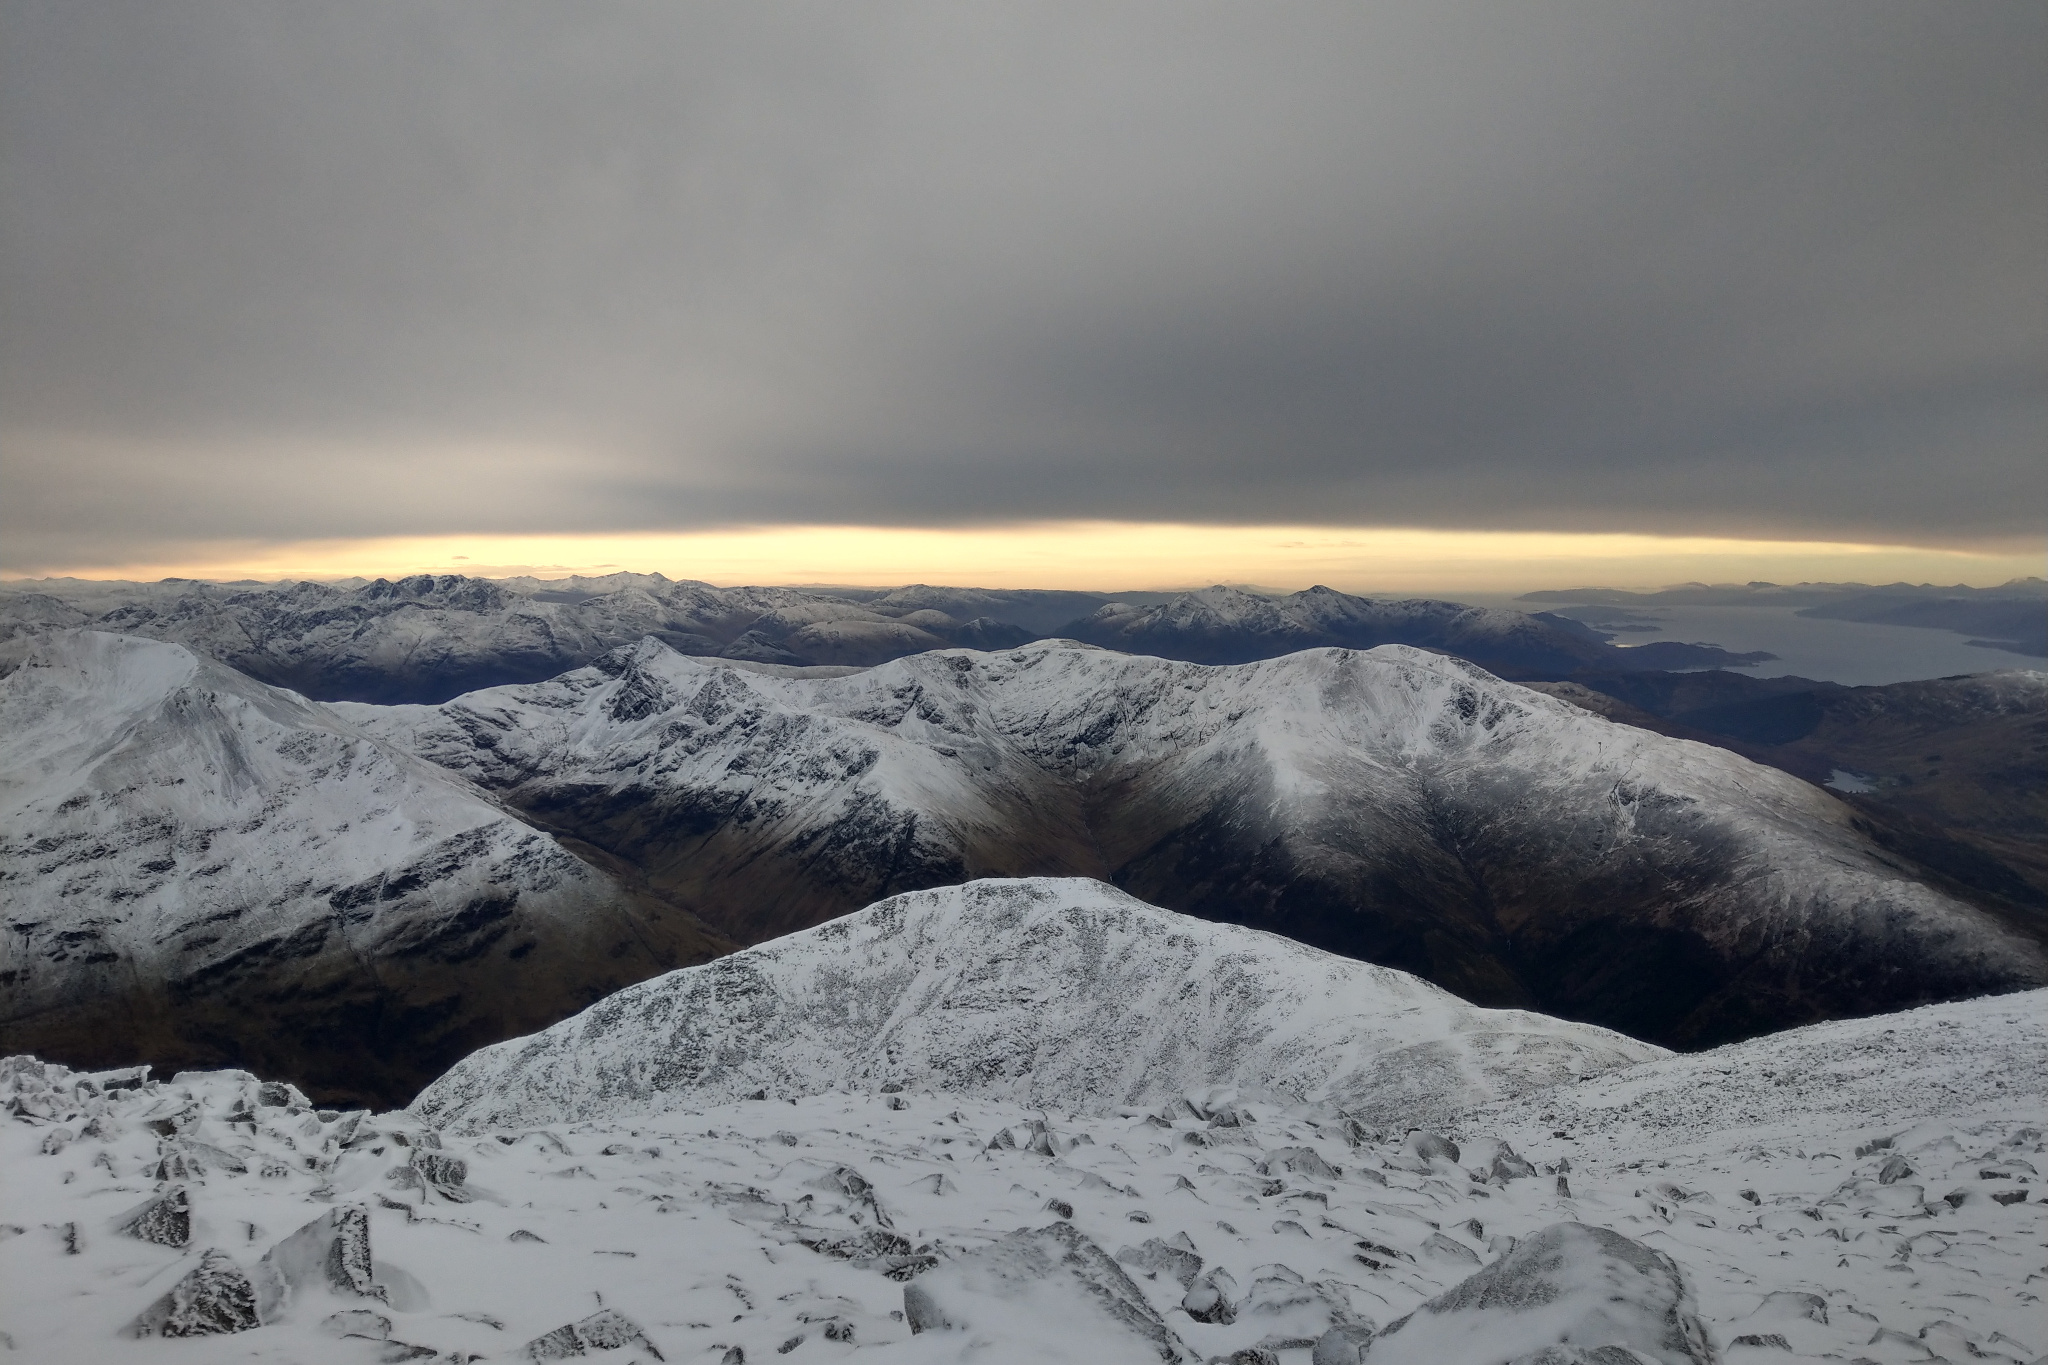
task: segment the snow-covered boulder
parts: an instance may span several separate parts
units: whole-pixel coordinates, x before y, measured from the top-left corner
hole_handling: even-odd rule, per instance
[[[906,1285],[903,1295],[905,1318],[914,1333],[963,1333],[973,1338],[959,1353],[963,1356],[1118,1365],[1195,1362],[1200,1358],[1176,1337],[1121,1266],[1069,1223],[1059,1222],[1037,1229],[1018,1229],[989,1245],[949,1261]]]
[[[256,1291],[248,1276],[224,1250],[209,1248],[201,1256],[198,1264],[180,1278],[162,1297],[150,1305],[129,1328],[130,1336],[185,1337],[218,1335],[250,1330],[260,1325]]]
[[[1600,1351],[1619,1347],[1657,1365],[1716,1365],[1716,1351],[1699,1317],[1693,1291],[1671,1256],[1606,1228],[1561,1222],[1531,1234],[1505,1255],[1388,1326],[1375,1338],[1370,1353],[1371,1365],[1438,1365],[1447,1361],[1527,1360],[1533,1365],[1561,1365],[1570,1360],[1601,1361]]]

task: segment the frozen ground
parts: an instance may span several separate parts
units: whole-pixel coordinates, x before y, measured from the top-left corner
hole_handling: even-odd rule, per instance
[[[1264,1343],[1277,1361],[1306,1365],[1319,1339],[1327,1360],[1476,1274],[1546,1227],[1574,1222],[1621,1233],[1641,1265],[1561,1257],[1565,1308],[1591,1283],[1628,1286],[1598,1320],[1649,1360],[2036,1360],[2044,1341],[2042,1156],[2048,993],[2034,992],[1816,1028],[1634,1067],[1497,1104],[1447,1126],[1457,1156],[1415,1135],[1365,1129],[1330,1104],[1273,1107],[1214,1092],[1117,1114],[1078,1116],[916,1090],[734,1102],[638,1118],[454,1135],[409,1116],[313,1112],[291,1091],[236,1072],[188,1074],[160,1083],[13,1060],[3,1081],[11,1120],[0,1126],[0,1320],[16,1358],[47,1363],[596,1358],[603,1361],[1026,1360],[1212,1359]],[[1368,1365],[1459,1342],[1504,1361],[1542,1346],[1551,1318],[1471,1305],[1473,1294],[1445,1299],[1366,1352]],[[195,1271],[217,1291],[186,1296],[183,1322],[211,1311],[263,1323],[228,1336],[126,1335]],[[1698,1315],[1706,1351],[1651,1341],[1658,1259],[1668,1255],[1685,1281],[1665,1324]]]

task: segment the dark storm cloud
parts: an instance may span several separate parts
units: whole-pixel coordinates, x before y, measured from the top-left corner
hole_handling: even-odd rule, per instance
[[[1063,516],[1691,531],[1955,543],[2038,532],[2043,398],[2044,18],[2039,4],[1099,5],[28,5],[6,0],[0,98],[6,560],[20,563],[180,538],[681,527],[737,520],[948,522]]]

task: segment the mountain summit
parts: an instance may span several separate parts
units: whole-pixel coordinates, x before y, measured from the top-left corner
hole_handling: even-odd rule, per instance
[[[782,1099],[832,1090],[929,1090],[1070,1112],[1140,1105],[1219,1088],[1266,1102],[1330,1101],[1368,1122],[1391,1126],[1666,1055],[1663,1050],[1594,1027],[1523,1012],[1479,1009],[1407,974],[1338,957],[1264,933],[1177,916],[1087,879],[987,880],[893,897],[854,915],[630,988],[541,1034],[483,1049],[426,1089],[412,1111],[435,1125],[522,1127],[624,1117],[738,1101],[759,1090]]]

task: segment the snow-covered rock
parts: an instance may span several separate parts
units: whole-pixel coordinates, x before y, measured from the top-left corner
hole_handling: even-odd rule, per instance
[[[1373,1342],[1370,1356],[1375,1365],[1433,1365],[1446,1361],[1531,1361],[1531,1365],[1567,1365],[1582,1359],[1598,1365],[1601,1351],[1618,1347],[1656,1365],[1715,1365],[1717,1355],[1698,1316],[1691,1288],[1672,1257],[1605,1228],[1563,1222],[1535,1231],[1490,1265],[1386,1327]],[[1541,1354],[1560,1346],[1583,1352],[1584,1356]]]
[[[1273,1103],[1330,1102],[1376,1127],[1397,1129],[1515,1091],[1609,1070],[1660,1055],[1661,1050],[1598,1028],[1523,1012],[1480,1009],[1409,975],[1317,951],[1270,934],[1196,920],[1147,905],[1101,883],[1078,879],[990,881],[897,896],[852,916],[629,988],[542,1033],[480,1050],[423,1091],[413,1110],[432,1124],[466,1129],[553,1124],[731,1102],[759,1092],[782,1099],[839,1087],[933,1090],[1071,1111],[1152,1103],[1218,1090]],[[1270,1174],[1318,1170],[1313,1153],[1285,1152]]]
[[[842,677],[771,677],[680,655],[651,639],[543,684],[489,689],[434,708],[338,706],[351,720],[623,859],[737,939],[755,941],[818,923],[897,892],[986,876],[1083,875],[1112,881],[1155,905],[1253,926],[1420,975],[1481,1003],[1539,1007],[1673,1045],[1712,1042],[1795,1022],[2048,982],[2048,957],[2030,936],[1919,881],[1856,827],[1854,812],[1821,790],[1722,750],[1612,723],[1449,658],[1409,647],[1309,651],[1251,664],[1212,668],[1049,641],[995,654],[935,651]]]
[[[614,1310],[602,1309],[596,1313],[536,1338],[522,1348],[520,1355],[531,1361],[559,1360],[585,1356],[595,1351],[612,1351],[630,1347],[645,1351],[656,1361],[664,1359],[638,1324]]]
[[[1194,1365],[1202,1359],[1179,1339],[1123,1268],[1070,1223],[1057,1222],[1041,1228],[1016,1230],[988,1245],[949,1260],[905,1286],[904,1316],[913,1333],[945,1333],[965,1338],[956,1349],[962,1356],[999,1352],[1043,1361],[1109,1365]]]
[[[635,892],[503,809],[462,780],[365,734],[327,709],[170,644],[87,631],[47,634],[0,686],[0,1046],[98,1064],[144,1059],[168,1066],[244,1061],[341,1095],[394,1103],[479,1042],[549,1022],[622,984],[717,951],[721,943],[684,912]]]
[[[246,1331],[261,1325],[256,1292],[247,1274],[222,1250],[210,1247],[201,1256],[198,1264],[179,1279],[166,1294],[143,1311],[128,1330],[135,1337],[204,1337]]]

